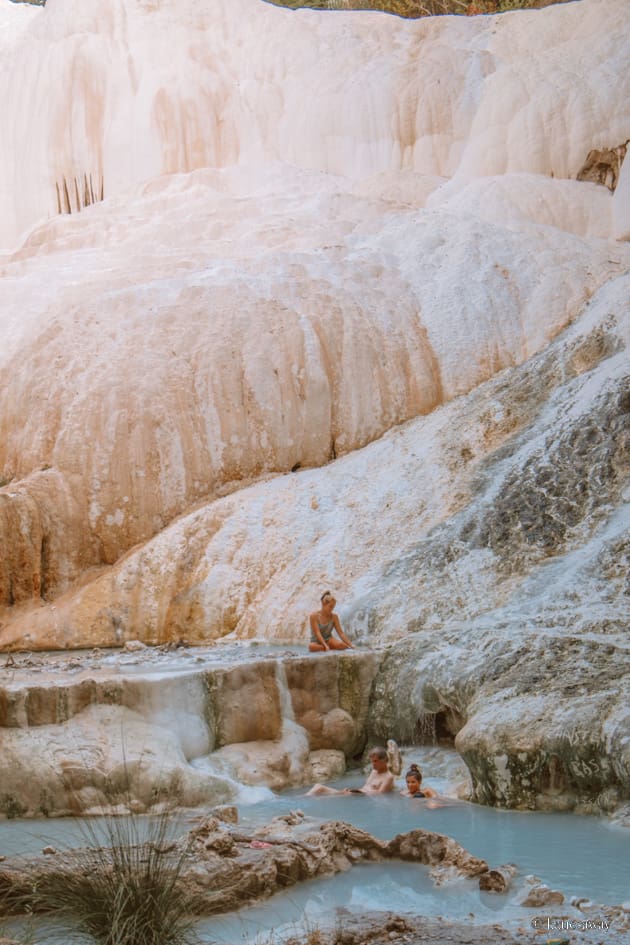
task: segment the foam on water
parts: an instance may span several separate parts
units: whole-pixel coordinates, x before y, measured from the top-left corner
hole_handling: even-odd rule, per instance
[[[198,771],[206,773],[210,776],[220,778],[230,786],[233,792],[232,802],[240,807],[249,807],[266,802],[272,804],[277,796],[270,788],[263,785],[255,786],[244,785],[231,776],[228,765],[220,758],[214,755],[209,755],[191,760],[191,766]]]

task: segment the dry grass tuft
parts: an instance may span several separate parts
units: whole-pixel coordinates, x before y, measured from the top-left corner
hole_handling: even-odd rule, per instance
[[[35,908],[61,918],[69,929],[90,934],[99,945],[194,945],[190,904],[179,880],[187,851],[169,839],[169,816],[163,814],[153,823],[148,840],[140,841],[138,834],[138,819],[132,815],[128,817],[112,818],[108,824],[106,846],[96,845],[76,853],[81,862],[81,870],[57,871],[38,885],[35,897]]]
[[[81,819],[83,846],[49,858],[44,863],[25,860],[19,871],[19,881],[0,883],[0,914],[11,915],[45,914],[55,919],[70,943],[77,935],[91,937],[97,945],[195,945],[198,941],[195,931],[195,903],[183,884],[183,870],[191,851],[187,839],[174,840],[174,809],[167,805],[159,815],[147,818],[136,815],[85,817]],[[120,799],[113,795],[107,798],[112,804]]]

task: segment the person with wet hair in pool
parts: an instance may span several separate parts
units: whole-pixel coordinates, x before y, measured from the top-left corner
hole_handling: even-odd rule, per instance
[[[352,789],[335,789],[322,784],[316,784],[307,792],[307,796],[326,795],[377,795],[391,792],[394,787],[394,775],[389,769],[387,752],[385,748],[379,746],[374,748],[370,751],[369,756],[372,768],[363,787]]]
[[[321,607],[319,611],[312,613],[309,618],[311,635],[309,646],[309,652],[322,652],[328,650],[343,650],[354,647],[343,631],[338,617],[334,612],[336,601],[330,591],[325,591],[320,598]],[[333,637],[334,631],[339,637],[339,641]]]
[[[433,798],[437,797],[437,793],[430,787],[422,787],[422,774],[421,770],[417,764],[411,764],[405,775],[406,784],[406,788],[400,792],[402,796],[416,798]]]

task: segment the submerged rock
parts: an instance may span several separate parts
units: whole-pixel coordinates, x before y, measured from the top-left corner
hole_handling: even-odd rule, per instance
[[[481,875],[479,879],[479,887],[481,891],[502,893],[507,892],[511,885],[514,877],[518,871],[514,865],[508,863],[508,865],[488,870]]]

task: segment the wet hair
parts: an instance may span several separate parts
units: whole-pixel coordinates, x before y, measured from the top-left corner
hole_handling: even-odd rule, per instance
[[[380,746],[376,746],[370,750],[368,757],[371,758],[375,757],[381,760],[387,760],[388,757],[386,749]]]
[[[405,775],[405,779],[412,777],[418,780],[420,784],[422,781],[422,772],[417,764],[411,764]]]
[[[323,603],[325,598],[328,597],[333,597],[332,593],[328,590],[321,595],[320,599],[320,603]]]

